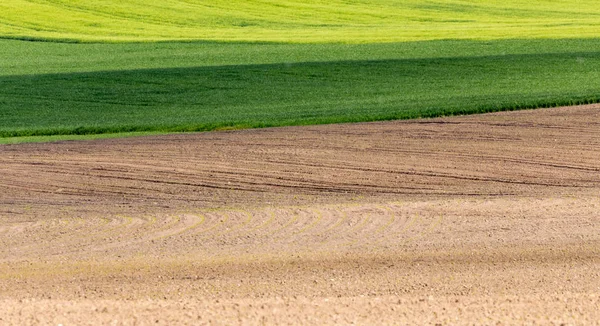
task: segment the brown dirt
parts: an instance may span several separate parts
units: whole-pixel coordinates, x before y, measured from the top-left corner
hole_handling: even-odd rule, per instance
[[[113,140],[0,146],[0,324],[115,324],[119,325],[172,324],[550,324],[600,324],[600,105],[408,121],[283,128],[147,137]]]

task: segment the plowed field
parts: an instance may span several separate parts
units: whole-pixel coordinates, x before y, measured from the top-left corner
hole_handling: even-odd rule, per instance
[[[600,324],[600,105],[585,106],[406,121],[297,127],[145,137],[125,139],[0,146],[0,324],[109,324],[126,325],[165,324],[415,324],[458,324],[533,323]]]

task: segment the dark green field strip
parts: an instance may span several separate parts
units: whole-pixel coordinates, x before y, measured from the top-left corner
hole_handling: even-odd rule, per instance
[[[464,41],[452,40],[373,44],[299,44],[198,42],[180,43],[172,42],[150,43],[76,44],[28,42],[0,39],[0,76],[55,73],[106,71],[157,68],[171,68],[234,65],[342,61],[355,60],[380,60],[419,59],[529,54],[590,52],[600,52],[600,39],[571,39]]]
[[[143,131],[201,131],[232,127],[239,128],[399,119],[593,102],[600,101],[600,52],[583,52],[475,57],[358,61],[158,69],[0,77],[0,137],[70,134],[86,134]]]

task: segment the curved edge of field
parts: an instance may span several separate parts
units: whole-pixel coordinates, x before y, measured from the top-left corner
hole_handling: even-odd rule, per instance
[[[566,105],[596,103],[600,100],[598,89],[600,58],[597,51],[587,52],[574,51],[566,53],[513,54],[490,56],[335,61],[196,67],[139,69],[97,72],[63,73],[0,77],[0,102],[3,106],[0,133],[1,138],[33,136],[78,135],[142,132],[187,132],[388,120],[446,116]]]
[[[175,132],[124,132],[122,133],[107,133],[97,134],[75,135],[68,135],[70,134],[62,135],[40,136],[3,137],[0,137],[0,144],[6,145],[28,143],[42,143],[68,141],[84,141],[106,139],[108,139],[138,137],[156,135],[175,134],[179,134]]]
[[[550,102],[528,103],[517,103],[504,107],[485,107],[469,109],[435,109],[393,114],[385,114],[380,116],[364,117],[324,117],[306,120],[287,122],[247,122],[238,124],[229,122],[191,125],[187,124],[165,127],[147,126],[111,127],[107,128],[97,127],[77,127],[73,129],[54,129],[48,130],[0,132],[0,144],[41,143],[47,142],[108,139],[119,138],[139,137],[153,135],[161,135],[221,131],[228,131],[282,127],[356,123],[389,121],[396,120],[407,120],[458,116],[502,112],[553,108],[559,106],[570,106],[596,104],[600,102],[600,98],[589,98],[578,100],[554,100]]]
[[[447,41],[357,45],[207,44],[47,44],[19,42],[0,42],[0,54],[7,57],[0,65],[0,143],[11,143],[68,139],[90,139],[119,137],[114,133],[161,133],[245,129],[245,128],[388,120],[456,115],[599,102],[600,58],[598,51],[600,40],[571,39],[573,40],[533,41],[519,40],[487,42]]]

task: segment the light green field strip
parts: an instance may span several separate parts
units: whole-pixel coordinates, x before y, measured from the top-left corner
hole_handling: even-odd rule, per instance
[[[308,62],[328,62],[341,61],[438,58],[461,57],[502,56],[514,54],[572,53],[597,52],[600,48],[600,39],[547,39],[482,41],[452,40],[365,44],[276,44],[196,42],[179,43],[173,42],[146,43],[86,44],[39,42],[30,42],[14,40],[0,40],[0,76],[105,71],[133,70],[138,69],[225,66],[283,63],[288,64]]]
[[[94,1],[72,0],[3,0],[0,4],[0,35],[5,38],[86,42],[105,42],[183,40],[252,41],[307,43],[332,42],[364,43],[446,39],[562,38],[579,37],[594,37],[600,35],[600,6],[596,0],[567,0],[495,1],[461,0],[428,1],[416,0],[331,0],[327,1],[303,0],[288,1],[274,0],[251,1],[243,0],[100,0]]]

